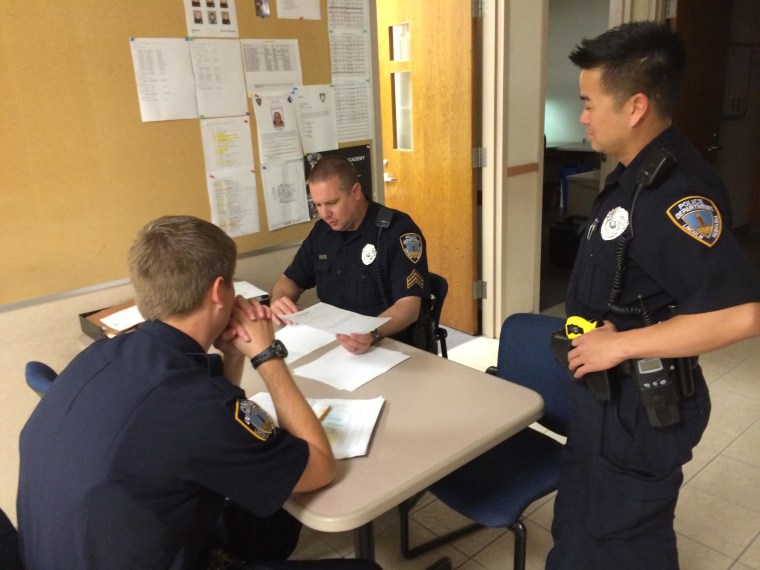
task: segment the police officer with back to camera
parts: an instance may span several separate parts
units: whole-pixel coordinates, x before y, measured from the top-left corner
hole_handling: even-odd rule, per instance
[[[425,240],[419,228],[408,215],[368,200],[363,194],[357,174],[350,162],[339,156],[329,155],[320,159],[311,170],[308,181],[310,193],[320,217],[296,254],[292,262],[272,287],[270,307],[277,322],[285,322],[288,315],[298,311],[296,303],[304,291],[316,286],[316,293],[320,301],[367,316],[391,317],[390,321],[366,334],[337,335],[338,342],[353,354],[365,353],[379,338],[389,336],[406,343],[420,346],[415,339],[418,321],[427,317],[427,308],[422,301],[429,298],[428,270]]]
[[[673,520],[683,469],[708,422],[711,401],[696,355],[760,334],[760,281],[751,271],[731,232],[731,214],[726,192],[716,173],[670,123],[686,64],[685,49],[679,37],[663,25],[650,21],[623,25],[580,43],[569,57],[580,69],[580,96],[585,105],[580,117],[594,150],[616,156],[619,162],[594,202],[590,218],[581,231],[581,243],[572,273],[566,301],[567,315],[576,319],[569,353],[568,365],[575,378],[570,390],[571,412],[552,529],[554,545],[546,563],[549,569],[669,569],[679,567]]]
[[[288,351],[275,339],[269,308],[235,295],[233,279],[237,246],[218,226],[191,216],[165,216],[150,223],[141,230],[129,253],[130,273],[140,311],[147,320],[137,331],[96,342],[75,358],[58,377],[21,432],[18,501],[19,544],[26,567],[41,570],[65,568],[90,569],[116,568],[188,570],[318,568],[379,569],[373,562],[357,560],[285,561],[297,545],[301,524],[280,508],[293,491],[313,491],[331,482],[337,466],[324,429],[282,361]],[[256,367],[277,408],[279,425],[239,388],[244,366]],[[222,354],[208,354],[212,343]]]

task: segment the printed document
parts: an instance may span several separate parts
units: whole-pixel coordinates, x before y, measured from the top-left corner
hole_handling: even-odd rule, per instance
[[[342,459],[366,455],[374,428],[384,403],[384,398],[379,397],[369,400],[355,400],[330,398],[320,399],[307,398],[308,403],[312,406],[318,416],[323,415],[322,423],[336,459]],[[275,409],[271,396],[268,392],[259,392],[250,398],[269,413],[277,424],[277,418]]]
[[[293,323],[308,325],[335,334],[366,334],[390,320],[390,317],[370,317],[336,307],[329,304],[320,302],[299,312],[287,316],[287,320]]]

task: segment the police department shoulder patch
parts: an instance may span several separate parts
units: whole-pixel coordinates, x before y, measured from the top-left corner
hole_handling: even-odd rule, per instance
[[[273,419],[268,412],[252,401],[244,398],[237,399],[235,407],[235,420],[245,428],[250,433],[260,440],[265,441],[271,437],[276,431],[276,427]]]
[[[668,208],[667,213],[671,220],[683,231],[688,235],[706,246],[711,247],[717,242],[722,231],[722,217],[716,205],[710,199],[700,196],[689,196],[673,204]]]
[[[416,264],[422,256],[422,239],[418,234],[412,233],[407,233],[400,236],[400,243],[405,254],[409,260]]]

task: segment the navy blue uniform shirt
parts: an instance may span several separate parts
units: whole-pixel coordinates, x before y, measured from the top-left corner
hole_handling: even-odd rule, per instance
[[[409,296],[421,297],[429,292],[427,258],[425,241],[419,228],[407,214],[394,209],[390,227],[383,229],[378,240],[377,214],[382,206],[370,201],[365,218],[356,231],[335,231],[324,221],[318,220],[296,254],[292,263],[285,271],[285,275],[304,290],[316,287],[320,301],[367,316],[377,316],[399,299]]]
[[[603,190],[594,202],[591,217],[581,231],[579,252],[573,268],[566,302],[567,314],[598,320],[610,320],[621,330],[644,326],[640,316],[614,315],[608,311],[607,305],[617,265],[617,250],[621,232],[632,216],[634,233],[625,262],[626,270],[618,306],[636,306],[640,295],[648,311],[659,321],[669,317],[668,305],[677,305],[680,314],[704,313],[760,300],[760,286],[731,232],[731,212],[725,190],[719,178],[687,140],[671,126],[643,149],[627,167],[620,165],[608,176]],[[676,157],[677,167],[659,186],[641,191],[631,217],[631,210],[638,169],[653,148],[666,148]]]
[[[38,405],[21,433],[18,520],[23,559],[27,567],[39,570],[67,568],[186,568],[198,556],[226,497],[258,516],[270,516],[288,499],[308,460],[307,443],[273,427],[267,414],[246,400],[243,391],[224,378],[220,356],[206,354],[192,338],[162,322],[146,322],[135,332],[93,344],[70,363]]]

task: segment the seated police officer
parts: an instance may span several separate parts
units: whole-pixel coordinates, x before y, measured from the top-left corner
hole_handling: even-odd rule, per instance
[[[319,160],[311,171],[308,181],[311,196],[320,217],[296,254],[291,264],[275,283],[271,293],[271,309],[277,322],[287,321],[287,315],[298,311],[296,304],[304,290],[316,287],[317,296],[323,302],[364,315],[390,317],[390,321],[373,331],[365,334],[337,335],[337,340],[348,350],[357,354],[366,352],[372,343],[382,337],[390,336],[412,345],[415,325],[421,310],[421,303],[429,288],[425,240],[417,226],[407,214],[387,208],[366,199],[353,166],[344,157],[328,156]]]
[[[293,491],[312,491],[329,483],[335,475],[335,459],[320,423],[295,384],[282,358],[287,352],[275,341],[269,308],[236,297],[232,280],[236,262],[236,245],[219,227],[196,218],[184,216],[155,219],[140,231],[129,253],[129,267],[139,310],[147,320],[137,331],[92,344],[67,366],[34,411],[21,433],[18,520],[21,553],[26,567],[35,569],[288,568],[287,558],[297,544],[301,525],[280,508]],[[258,369],[277,407],[279,426],[238,387],[247,358]],[[378,568],[373,563],[349,560],[291,563],[312,568]],[[207,354],[212,344],[223,354]]]
[[[580,97],[584,104],[580,117],[594,150],[615,156],[619,162],[594,200],[591,215],[583,231],[566,298],[567,315],[599,323],[573,339],[568,364],[575,378],[569,388],[571,412],[552,526],[554,545],[546,563],[549,570],[674,569],[679,567],[674,518],[684,464],[690,460],[710,417],[710,400],[707,385],[696,355],[760,334],[760,287],[731,232],[731,210],[725,190],[715,171],[674,127],[671,118],[685,70],[686,54],[680,38],[664,24],[635,21],[581,42],[569,57],[580,69]]]

